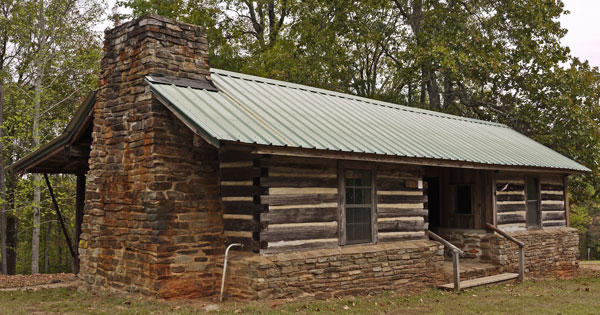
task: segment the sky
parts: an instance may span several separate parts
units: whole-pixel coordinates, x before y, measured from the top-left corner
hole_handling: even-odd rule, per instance
[[[563,0],[566,10],[570,10],[570,14],[561,16],[560,20],[562,27],[567,29],[568,33],[562,40],[562,44],[571,48],[571,54],[583,60],[588,60],[591,66],[595,66],[600,67],[600,0]]]
[[[595,66],[600,67],[600,0],[563,0],[566,10],[570,10],[570,14],[564,15],[560,18],[561,25],[568,30],[567,34],[562,40],[562,44],[570,47],[572,55],[578,57],[583,60],[588,60],[591,66]],[[111,26],[111,22],[107,21],[97,27],[97,30],[102,31],[106,28]],[[108,8],[107,12],[109,14],[116,0],[107,0]],[[122,7],[118,12],[125,13],[130,13]]]

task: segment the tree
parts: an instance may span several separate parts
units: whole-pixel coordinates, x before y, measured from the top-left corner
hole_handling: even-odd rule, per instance
[[[64,0],[40,1],[19,1],[18,11],[14,7],[10,14],[18,13],[28,17],[27,22],[19,25],[18,30],[10,40],[9,45],[17,48],[18,53],[12,60],[9,77],[10,81],[8,99],[11,104],[7,125],[11,127],[7,135],[11,139],[5,157],[9,154],[11,160],[15,160],[56,136],[66,124],[75,107],[96,84],[96,75],[100,58],[99,39],[92,27],[100,21],[103,10],[101,4],[93,0]],[[32,186],[29,207],[32,216],[31,261],[31,274],[39,273],[39,245],[41,219],[43,215],[43,201],[39,175],[21,178]],[[19,189],[24,186],[15,185],[14,189]]]

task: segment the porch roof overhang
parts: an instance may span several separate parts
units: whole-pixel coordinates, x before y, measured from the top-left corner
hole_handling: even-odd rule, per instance
[[[93,109],[96,98],[96,91],[92,91],[87,97],[82,104],[76,111],[74,115],[61,135],[7,167],[8,171],[14,173],[46,173],[51,174],[55,173],[74,174],[85,172],[88,168],[89,151],[91,143],[91,134],[93,115]]]

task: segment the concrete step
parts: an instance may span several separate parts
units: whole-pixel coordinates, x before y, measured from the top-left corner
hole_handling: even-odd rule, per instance
[[[461,281],[460,284],[461,289],[464,289],[479,286],[501,282],[510,280],[518,278],[519,275],[516,273],[503,273],[501,274],[473,279],[469,280]],[[446,283],[448,284],[439,285],[438,288],[443,289],[447,289],[451,290],[454,289],[454,283]]]

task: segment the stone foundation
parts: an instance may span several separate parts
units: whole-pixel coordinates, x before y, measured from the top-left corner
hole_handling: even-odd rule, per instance
[[[475,230],[471,231],[467,230],[440,230],[439,235],[466,253],[462,258],[472,259],[479,262],[482,252],[481,246],[482,240],[489,237],[489,234],[484,231]],[[445,247],[445,258],[451,259],[452,255],[449,249]]]
[[[310,297],[325,298],[337,296],[366,294],[384,291],[410,292],[422,290],[441,283],[444,277],[442,268],[443,256],[443,246],[433,241],[408,241],[373,245],[348,246],[336,249],[328,249],[263,256],[241,253],[237,253],[231,256],[226,283],[226,296],[237,300],[254,299],[273,299]]]
[[[579,253],[578,242],[578,233],[576,229],[565,227],[558,227],[535,230],[510,232],[510,235],[525,243],[525,267],[526,277],[535,278],[571,278],[578,275],[578,257]],[[482,242],[482,250],[483,254],[480,260],[492,263],[499,266],[500,271],[510,271],[514,272],[518,271],[518,246],[498,235],[491,235]]]
[[[570,278],[578,275],[578,234],[576,229],[562,227],[535,230],[508,232],[513,236],[526,244],[525,251],[525,258],[526,276],[536,278]],[[480,233],[473,231],[448,230],[440,233],[442,237],[467,253],[460,259],[469,259],[498,266],[497,272],[518,272],[518,246],[499,235],[490,233]],[[452,257],[446,248],[446,258]]]

